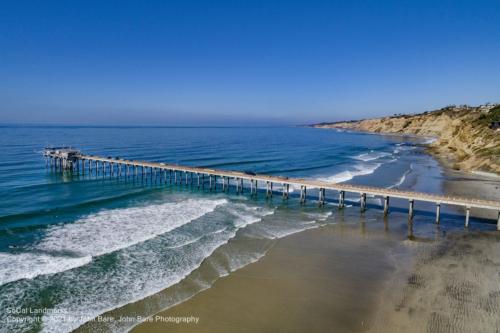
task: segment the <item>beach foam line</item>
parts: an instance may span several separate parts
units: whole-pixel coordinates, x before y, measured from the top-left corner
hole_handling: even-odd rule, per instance
[[[400,178],[396,183],[386,188],[391,189],[397,187],[398,187],[403,184],[406,179],[406,176],[412,171],[412,167],[410,165],[410,169],[406,170]]]
[[[275,220],[267,221],[259,224],[249,234],[245,234],[245,237],[256,238],[262,238],[272,240],[281,238],[310,229],[317,228],[325,224],[320,224],[332,215],[332,212],[324,213],[304,213],[303,217],[307,219],[304,221],[294,221],[291,223],[278,223],[277,225]],[[235,271],[249,264],[257,261],[266,255],[267,248],[260,248],[257,252],[236,251],[234,253],[221,248],[217,255],[224,257],[221,259],[211,261],[211,265],[217,272],[220,277],[226,276]]]
[[[318,180],[323,181],[337,183],[341,183],[353,179],[354,177],[371,174],[383,164],[379,163],[374,163],[370,164],[364,163],[362,164],[358,164],[354,165],[352,169],[343,171],[331,176],[327,177],[318,178]]]
[[[381,158],[390,156],[393,154],[386,152],[378,152],[376,151],[372,150],[368,153],[363,153],[359,155],[358,155],[351,158],[356,159],[365,162],[376,160]]]
[[[290,223],[273,223],[259,224],[258,227],[257,232],[254,237],[260,238],[271,239],[278,239],[297,233],[310,229],[317,228],[325,224],[321,223],[325,221],[332,215],[332,212],[327,212],[323,213],[305,213],[301,215],[299,220],[294,220]]]
[[[233,223],[236,228],[240,229],[254,223],[261,221],[264,216],[270,215],[274,213],[274,210],[266,209],[263,210],[258,207],[254,206],[248,206],[244,204],[239,204],[234,204],[234,207],[227,208],[228,213],[235,217],[235,219]]]
[[[398,144],[396,148],[393,151],[394,154],[400,154],[401,151],[409,151],[417,149],[418,147],[410,145],[405,145],[401,144],[401,145]]]

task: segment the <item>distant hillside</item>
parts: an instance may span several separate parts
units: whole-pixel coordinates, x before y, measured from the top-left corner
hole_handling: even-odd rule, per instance
[[[472,171],[476,170],[494,172],[500,175],[500,105],[484,105],[479,107],[459,106],[449,106],[435,111],[431,111],[413,115],[398,115],[380,118],[341,122],[316,124],[311,126],[319,128],[339,128],[378,133],[388,133],[409,134],[436,137],[436,141],[429,145],[429,151],[440,156],[442,160],[449,162],[453,168],[459,170]]]

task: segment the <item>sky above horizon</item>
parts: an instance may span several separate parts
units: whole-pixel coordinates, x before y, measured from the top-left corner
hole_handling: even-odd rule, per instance
[[[354,119],[431,110],[450,104],[481,104],[487,102],[500,102],[500,1],[421,0],[417,1],[185,1],[3,1],[0,5],[0,123],[36,123],[134,125],[285,125]]]

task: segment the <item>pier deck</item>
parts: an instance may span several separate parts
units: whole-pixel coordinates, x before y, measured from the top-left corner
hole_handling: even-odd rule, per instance
[[[465,225],[468,226],[471,207],[475,208],[493,210],[498,212],[497,229],[500,230],[500,201],[493,201],[470,198],[449,196],[426,193],[348,184],[334,183],[310,179],[294,178],[257,174],[251,174],[243,172],[186,166],[165,163],[120,159],[82,154],[77,150],[64,150],[46,149],[44,154],[48,160],[46,164],[58,168],[85,171],[86,166],[90,172],[94,169],[98,172],[114,174],[116,168],[117,175],[122,173],[122,168],[126,167],[124,173],[129,174],[129,168],[133,168],[132,173],[137,175],[139,167],[142,174],[148,173],[152,175],[157,173],[168,172],[182,183],[182,174],[185,174],[186,184],[189,180],[193,181],[193,175],[197,176],[198,186],[200,182],[200,174],[202,177],[209,176],[210,188],[217,185],[217,177],[222,180],[222,189],[227,189],[230,185],[230,180],[233,180],[237,190],[242,192],[244,185],[244,181],[250,182],[251,193],[257,193],[258,182],[266,184],[266,195],[273,195],[273,184],[280,184],[282,188],[283,199],[288,199],[289,186],[300,187],[300,196],[301,202],[305,201],[307,188],[318,190],[318,201],[320,205],[325,203],[325,190],[332,190],[338,192],[339,207],[343,207],[345,193],[356,193],[360,195],[360,206],[363,211],[366,206],[366,195],[384,197],[384,213],[387,214],[389,209],[389,198],[396,198],[408,200],[409,204],[409,217],[413,217],[414,201],[428,202],[436,205],[436,222],[439,224],[441,204],[465,207]],[[182,173],[178,177],[177,173]]]

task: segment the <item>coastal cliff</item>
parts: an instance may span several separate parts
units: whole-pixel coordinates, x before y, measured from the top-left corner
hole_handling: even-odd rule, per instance
[[[456,170],[471,171],[485,171],[500,174],[500,130],[499,126],[500,116],[500,105],[486,105],[477,107],[463,106],[459,107],[453,106],[446,107],[439,110],[410,115],[401,115],[363,120],[316,124],[311,126],[318,128],[333,128],[378,133],[415,135],[431,137],[436,137],[435,141],[429,144],[428,150]]]

